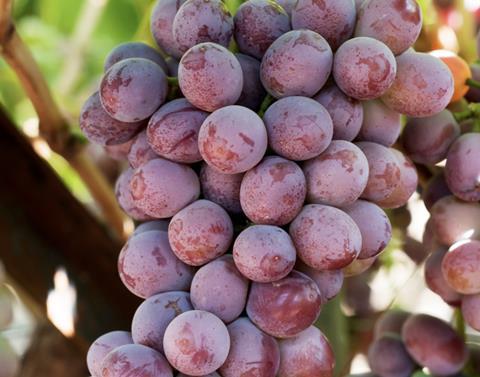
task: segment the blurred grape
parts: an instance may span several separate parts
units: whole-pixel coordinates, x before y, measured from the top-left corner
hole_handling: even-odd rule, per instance
[[[130,184],[134,173],[134,169],[129,168],[122,173],[121,173],[117,180],[115,187],[115,194],[119,205],[127,215],[135,220],[144,221],[153,219],[143,211],[136,206],[130,189]]]
[[[374,338],[377,339],[381,337],[386,334],[390,334],[401,335],[402,328],[406,320],[410,317],[410,313],[402,310],[396,309],[388,310],[383,313],[379,317],[376,322],[374,328]]]
[[[316,283],[321,293],[323,299],[328,301],[332,299],[337,296],[341,289],[343,285],[344,279],[344,275],[342,270],[331,270],[319,271],[307,265],[300,261],[297,261],[295,268],[309,277]]]
[[[368,360],[372,371],[382,377],[410,377],[415,369],[415,363],[411,358],[407,352],[401,338],[390,334],[386,334],[376,339],[370,346],[368,350]]]
[[[422,192],[422,199],[427,209],[427,210],[431,211],[432,206],[439,200],[444,197],[452,195],[452,194],[446,182],[444,173],[442,172],[435,175],[427,182],[426,186]]]
[[[447,283],[457,292],[468,295],[480,293],[480,241],[467,241],[452,245],[444,257],[441,266],[443,275]]]

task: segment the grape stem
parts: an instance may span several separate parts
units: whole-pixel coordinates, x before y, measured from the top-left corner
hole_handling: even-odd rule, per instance
[[[471,86],[469,87],[480,89],[480,82],[470,78],[469,77],[466,81],[466,85]]]
[[[465,332],[466,328],[462,312],[460,308],[456,308],[454,314],[455,328],[458,334],[462,339],[466,338]]]
[[[275,98],[269,94],[267,94],[261,104],[258,113],[258,115],[262,118],[268,108],[275,100]]]
[[[179,84],[178,77],[170,76],[167,77],[168,84],[172,86],[177,86],[178,88]]]
[[[479,118],[480,120],[480,103],[470,103],[467,108],[468,109],[458,112],[454,112],[453,114],[458,123],[459,122],[472,118]]]

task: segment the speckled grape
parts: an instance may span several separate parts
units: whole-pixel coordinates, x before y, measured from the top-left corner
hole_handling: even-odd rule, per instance
[[[401,115],[397,112],[389,108],[380,100],[362,101],[363,111],[363,121],[357,140],[374,142],[389,147],[395,143],[400,135],[401,129]]]
[[[344,280],[344,275],[342,270],[328,270],[320,271],[313,268],[307,265],[300,261],[298,261],[295,268],[309,277],[316,283],[319,289],[324,300],[328,301],[336,297],[341,290]]]
[[[247,107],[253,111],[257,111],[266,95],[266,92],[260,80],[260,61],[250,56],[240,53],[236,53],[235,55],[239,62],[243,73],[243,88],[240,97],[236,103],[238,105]]]
[[[460,242],[458,245],[454,244],[443,258],[442,265],[442,269],[443,275],[448,284],[457,292],[467,295],[476,294],[480,293],[480,241],[473,240]]]
[[[368,350],[368,362],[373,372],[380,376],[387,377],[410,377],[415,369],[415,363],[408,353],[401,339],[391,334],[386,334],[374,341],[370,346]]]
[[[141,221],[153,219],[143,211],[136,206],[134,202],[130,187],[130,182],[132,178],[134,173],[133,169],[129,168],[118,177],[116,182],[115,189],[115,194],[118,202],[120,206],[127,215],[135,220]]]
[[[462,313],[466,323],[475,330],[480,331],[480,294],[475,294],[477,295],[472,295],[464,296],[462,300],[462,305],[461,307]]]
[[[147,140],[147,135],[145,130],[137,135],[134,140],[131,146],[127,156],[128,161],[131,167],[135,169],[139,167],[145,163],[151,160],[159,157],[153,150],[150,146]]]
[[[150,29],[153,37],[158,45],[166,54],[178,59],[182,56],[179,46],[173,36],[173,21],[178,10],[185,0],[157,0],[152,12],[150,20]]]
[[[105,61],[104,66],[104,71],[106,71],[112,66],[118,62],[130,58],[141,58],[150,60],[160,66],[167,75],[168,68],[164,58],[162,56],[158,51],[146,44],[141,42],[127,42],[119,45],[112,50],[108,55]]]
[[[86,360],[89,372],[95,377],[101,377],[102,375],[101,364],[106,355],[115,348],[128,344],[132,344],[133,341],[131,333],[126,331],[112,331],[101,336],[93,342],[88,351]]]

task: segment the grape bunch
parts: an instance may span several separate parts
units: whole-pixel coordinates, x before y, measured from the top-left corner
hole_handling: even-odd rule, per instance
[[[415,163],[434,163],[442,158],[461,132],[446,109],[454,93],[454,80],[448,67],[440,58],[411,49],[422,28],[422,13],[416,1],[366,0],[360,5],[352,0],[293,1],[246,0],[233,15],[221,0],[158,0],[151,16],[151,30],[159,50],[138,42],[119,45],[108,55],[99,90],[88,99],[80,114],[80,126],[89,140],[128,160],[129,166],[119,177],[115,189],[119,204],[139,225],[121,251],[118,260],[119,277],[130,292],[144,300],[133,317],[131,332],[114,330],[93,342],[88,354],[88,367],[93,377],[148,377],[189,376],[332,377],[336,358],[328,341],[315,324],[323,306],[340,292],[344,277],[362,273],[373,264],[392,238],[392,226],[385,210],[403,207],[419,185]],[[474,164],[465,163],[478,140],[467,135],[459,138],[448,152],[447,179],[462,200],[449,199],[450,210],[463,212],[460,222],[450,215],[438,224],[453,223],[442,235],[451,241],[469,225],[479,225],[478,186],[472,185]],[[452,257],[448,264],[454,281],[458,266],[479,251],[476,242],[461,246],[461,258]],[[400,143],[401,113],[411,118]]]

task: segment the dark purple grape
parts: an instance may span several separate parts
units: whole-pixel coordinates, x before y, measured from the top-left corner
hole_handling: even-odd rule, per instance
[[[464,296],[462,300],[461,308],[464,319],[467,324],[475,330],[480,331],[480,294],[475,294],[477,295],[472,295]]]
[[[238,318],[245,308],[247,297],[249,281],[236,269],[233,259],[231,255],[227,255],[210,262],[198,270],[194,276],[191,286],[191,299],[194,309],[207,311],[215,315],[227,324]]]
[[[275,156],[268,156],[260,164],[246,173],[242,181],[240,192],[240,200],[243,211],[248,218],[256,224],[285,225],[292,221],[302,208],[306,194],[306,184],[305,177],[300,167],[294,162]]]
[[[181,58],[182,54],[178,44],[174,38],[173,33],[173,22],[178,10],[185,0],[157,0],[155,7],[153,9],[150,20],[150,27],[152,35],[160,48],[168,55],[172,56],[177,59]]]
[[[150,297],[141,304],[136,311],[132,321],[132,337],[135,343],[144,345],[163,353],[163,340],[165,331],[169,323],[177,316],[184,312],[193,310],[190,300],[190,296],[187,292],[168,292],[155,295]]]
[[[267,139],[267,132],[263,122],[259,116],[250,109],[237,105],[224,107],[209,115],[202,125],[199,134],[199,150],[205,161],[212,167],[221,172],[229,174],[236,174],[244,172],[252,168],[260,162],[266,152],[268,140]]]
[[[164,58],[162,56],[158,51],[146,44],[141,42],[127,42],[117,46],[110,52],[105,61],[104,66],[104,71],[106,71],[115,64],[120,61],[131,58],[141,58],[149,60],[159,65],[167,75],[168,68]]]
[[[246,308],[248,316],[252,322],[256,324],[259,328],[268,334],[280,338],[293,337],[310,326],[316,321],[321,310],[322,300],[321,294],[315,282],[304,274],[293,270],[288,276],[278,281],[269,283],[252,283]]]
[[[169,76],[173,77],[177,77],[178,75],[178,73],[179,61],[171,57],[167,57],[165,60],[168,68],[168,72]]]
[[[410,313],[397,309],[393,309],[384,312],[377,320],[374,327],[374,338],[377,339],[388,333],[393,334],[400,336],[401,334],[403,325],[408,318],[410,317]]]
[[[368,362],[373,372],[382,377],[410,377],[415,369],[415,363],[408,353],[400,337],[389,334],[387,334],[376,339],[370,346],[368,350]]]
[[[248,318],[239,318],[227,327],[230,335],[231,345],[229,354],[224,364],[219,370],[223,377],[253,376],[270,377],[276,377],[279,368],[280,358],[279,347],[276,340],[272,337],[259,330]]]
[[[470,295],[480,293],[480,241],[463,241],[453,245],[444,256],[441,267],[443,275],[448,285],[461,294]]]
[[[168,230],[169,221],[165,220],[155,220],[153,221],[148,221],[140,224],[136,227],[134,232],[133,235],[134,235],[149,231],[162,231],[167,232]]]
[[[241,106],[245,106],[254,111],[258,110],[266,94],[266,92],[260,80],[260,62],[254,58],[244,54],[236,53],[235,55],[239,62],[243,73],[243,87],[241,95],[236,104]]]
[[[343,268],[350,264],[358,255],[361,249],[362,239],[360,231],[353,219],[344,212],[336,208],[318,204],[306,205],[300,213],[291,224],[289,231],[297,251],[299,258],[308,265],[319,270],[334,270]]]
[[[480,89],[472,87],[471,86],[468,92],[465,97],[469,102],[480,102]],[[475,81],[480,81],[480,64],[478,63],[474,63],[470,65],[470,69],[472,73],[472,79],[477,80]]]
[[[283,278],[290,273],[295,264],[296,256],[296,251],[289,234],[279,227],[267,225],[254,225],[246,229],[239,234],[233,246],[233,256],[235,264],[241,273],[250,280],[258,282],[272,282]]]
[[[150,220],[153,218],[146,214],[135,205],[132,194],[131,195],[130,182],[134,173],[133,169],[129,168],[118,177],[116,182],[115,189],[115,194],[118,202],[120,206],[127,215],[135,220],[141,221]]]
[[[89,372],[95,377],[98,376],[102,376],[101,364],[106,355],[115,348],[125,345],[134,343],[130,332],[122,331],[113,331],[101,336],[93,342],[88,351],[86,360]]]
[[[151,160],[160,157],[153,150],[148,143],[146,131],[144,130],[137,135],[134,140],[131,146],[127,156],[130,166],[135,169],[139,167],[145,163]]]
[[[256,58],[261,59],[268,48],[276,39],[291,29],[289,17],[285,10],[274,1],[270,0],[246,0],[238,9],[234,17],[235,33],[235,40],[240,51]]]
[[[323,299],[328,301],[334,298],[340,291],[343,285],[344,275],[342,270],[331,270],[319,271],[307,265],[300,261],[298,261],[295,268],[309,277],[316,283],[321,293]]]
[[[154,152],[163,157],[176,162],[185,163],[194,163],[202,160],[198,147],[198,133],[200,128],[208,113],[198,109],[192,105],[184,98],[180,98],[164,104],[150,119],[147,129],[147,134],[148,142]]]
[[[242,92],[243,84],[243,75],[241,66],[235,55],[222,46],[212,43],[203,43],[193,47],[185,53],[180,61],[178,72],[179,85],[182,92],[189,102],[200,109],[211,112],[225,106],[235,104],[239,98]]]
[[[284,34],[275,41],[268,49],[263,57],[260,69],[261,81],[268,92],[274,97],[279,98],[293,96],[305,96],[310,97],[317,93],[323,86],[329,77],[332,68],[333,56],[331,49],[327,42],[321,35],[309,30],[295,30]]]
[[[401,115],[397,112],[389,108],[380,100],[373,100],[362,102],[363,108],[363,122],[357,140],[374,142],[389,147],[393,145],[397,140],[401,131]]]
[[[326,150],[317,157],[306,162],[303,168],[307,183],[307,199],[310,203],[325,204],[335,206],[343,206],[351,204],[358,199],[365,189],[369,178],[369,168],[367,159],[361,150],[355,145],[347,141],[341,140],[334,140]]]
[[[320,330],[313,326],[311,326],[306,329],[295,336],[288,339],[283,339],[279,341],[281,362],[278,377],[332,377],[335,364],[335,356],[329,342]]]
[[[264,114],[264,121],[267,129],[269,142],[270,147],[279,155],[286,158],[297,161],[306,160],[317,156],[326,149],[332,140],[333,130],[332,120],[326,109],[320,104],[310,98],[297,96],[293,96],[280,99],[271,105]]]
[[[179,47],[180,51],[184,52],[196,45],[206,42],[213,42],[228,48],[233,33],[234,25],[233,19],[224,2],[220,0],[187,0],[178,10],[173,22],[173,37]]]
[[[452,195],[452,194],[446,182],[445,177],[443,172],[442,172],[435,175],[428,181],[426,186],[422,192],[422,199],[428,211],[430,211],[434,204],[443,197]]]
[[[106,73],[100,85],[100,97],[103,107],[110,116],[122,122],[136,122],[146,119],[152,115],[165,100],[168,92],[167,76],[159,65],[149,60],[140,58],[129,58],[121,61],[112,66]]]
[[[179,371],[186,374],[199,376],[208,374],[213,372],[223,365],[228,355],[230,347],[230,337],[227,328],[219,318],[212,314],[201,310],[193,310],[179,315],[169,324],[165,332],[164,341],[164,349],[166,357],[172,366]]]

